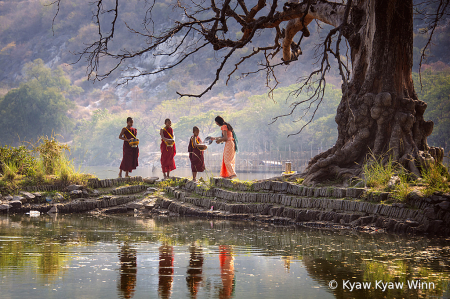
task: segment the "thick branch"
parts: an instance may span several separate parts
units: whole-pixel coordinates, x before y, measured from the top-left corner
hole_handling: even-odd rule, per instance
[[[305,3],[297,5],[293,10],[299,16],[294,19],[289,21],[286,27],[285,33],[285,37],[283,41],[283,61],[289,61],[294,60],[299,53],[292,53],[291,45],[293,42],[294,37],[298,32],[306,29],[306,26],[314,20],[319,20],[327,24],[337,27],[343,23],[345,16],[346,6],[341,4],[332,3],[325,1],[320,1],[314,4]],[[283,20],[287,17],[292,15],[292,11],[286,11],[285,16],[281,15],[280,14],[279,19]],[[307,12],[305,16],[305,11]]]

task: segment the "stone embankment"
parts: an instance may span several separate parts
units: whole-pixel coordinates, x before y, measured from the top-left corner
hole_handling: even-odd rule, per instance
[[[170,182],[165,185],[178,185],[178,187],[165,187],[164,190],[152,187],[157,178],[134,177],[130,178],[100,180],[90,179],[87,186],[75,185],[64,187],[43,187],[50,190],[60,190],[60,192],[34,192],[22,191],[17,195],[0,196],[0,213],[24,213],[34,210],[41,212],[76,213],[93,211],[97,213],[123,213],[132,211],[136,213],[160,215],[187,216],[228,219],[243,219],[281,224],[358,229],[373,231],[384,231],[400,233],[424,233],[450,236],[450,194],[435,194],[426,198],[417,193],[410,193],[405,202],[388,204],[391,194],[387,192],[372,193],[363,188],[309,187],[287,182],[276,181],[242,182],[212,177],[210,186],[194,183],[186,179],[178,178],[176,183]]]
[[[165,191],[172,195],[172,199],[159,199],[156,206],[181,215],[203,216],[210,217],[247,219],[286,224],[297,224],[317,226],[329,225],[374,230],[383,229],[387,231],[401,233],[428,233],[450,236],[450,194],[434,195],[429,198],[425,198],[416,193],[411,193],[406,203],[383,204],[379,201],[389,199],[389,193],[368,193],[362,188],[337,188],[323,187],[319,188],[307,187],[286,182],[270,181],[265,181],[252,184],[236,182],[224,179],[214,178],[214,188],[206,188],[189,181],[182,188],[166,187]]]
[[[109,179],[103,180],[93,179],[89,180],[87,187],[81,185],[59,186],[61,185],[42,186],[38,186],[21,191],[18,195],[13,195],[2,196],[0,193],[0,213],[26,213],[32,210],[42,213],[78,213],[99,210],[112,213],[119,212],[126,212],[142,205],[131,205],[144,198],[147,195],[153,193],[156,189],[150,188],[143,183],[154,183],[157,178],[152,178],[132,177],[130,178]],[[129,186],[118,186],[124,184],[136,184]],[[27,192],[30,190],[40,190],[35,192]],[[146,189],[152,189],[150,192]],[[119,206],[123,207],[115,208]]]

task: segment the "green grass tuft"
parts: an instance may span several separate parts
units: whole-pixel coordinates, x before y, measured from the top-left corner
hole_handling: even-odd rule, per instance
[[[16,163],[14,162],[5,162],[3,165],[4,179],[5,179],[10,182],[12,182],[16,179],[18,171],[18,167]]]
[[[443,192],[449,192],[450,188],[449,183],[450,175],[447,169],[443,165],[439,164],[433,164],[423,171],[423,180],[427,186],[424,191],[424,195],[429,196],[438,191]]]
[[[364,179],[367,187],[378,189],[382,189],[386,187],[391,177],[395,175],[395,165],[390,155],[387,162],[383,163],[383,157],[378,157],[380,158],[375,157],[373,153],[370,153],[369,157],[366,162],[363,166]]]

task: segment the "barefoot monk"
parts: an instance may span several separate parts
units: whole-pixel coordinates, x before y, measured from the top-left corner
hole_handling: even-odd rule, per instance
[[[138,164],[139,149],[138,146],[133,144],[133,140],[135,142],[137,134],[137,129],[133,128],[133,119],[129,116],[127,119],[127,126],[122,129],[118,139],[124,140],[123,147],[123,158],[120,166],[119,177],[122,177],[122,171],[125,171],[125,176],[129,178],[129,174],[133,170],[137,168]],[[132,145],[129,143],[132,142]]]
[[[198,127],[194,126],[193,129],[193,136],[190,137],[188,148],[189,157],[191,164],[191,168],[193,176],[193,181],[196,182],[197,171],[198,172],[203,172],[205,169],[205,165],[203,153],[199,148],[198,146],[202,142],[199,136],[200,131]]]
[[[174,140],[174,135],[173,130],[171,127],[171,120],[166,118],[165,122],[165,126],[160,131],[161,141],[162,141],[160,146],[161,152],[161,161],[162,171],[165,179],[169,178],[170,172],[176,169],[174,158],[176,154],[176,148]]]

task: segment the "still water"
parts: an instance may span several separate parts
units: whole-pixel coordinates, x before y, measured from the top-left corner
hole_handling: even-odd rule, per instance
[[[90,216],[76,215],[28,217],[24,216],[0,216],[0,298],[254,298],[425,298],[449,298],[450,250],[450,240],[421,237],[407,237],[383,234],[370,235],[349,231],[318,230],[296,227],[280,227],[247,222],[213,221],[190,218],[151,218],[127,216]],[[394,289],[382,289],[383,285],[375,285],[376,281],[398,283]],[[371,289],[356,291],[356,283],[370,283]],[[422,281],[421,289],[409,289],[408,282]],[[349,290],[352,283],[355,289]]]
[[[79,171],[84,173],[88,173],[92,174],[96,176],[100,179],[108,179],[117,178],[119,171],[119,167],[97,166],[80,166]],[[159,167],[143,166],[145,167],[139,167],[130,174],[132,176],[153,177],[157,177],[162,178],[163,176],[161,168]],[[281,175],[281,172],[269,172],[259,173],[237,172],[238,178],[241,180],[255,180],[266,179]],[[171,172],[171,176],[184,177],[188,178],[192,178],[192,173],[190,168],[178,168]],[[212,177],[219,177],[219,172],[205,171],[197,174],[197,178],[201,177],[206,180]]]

